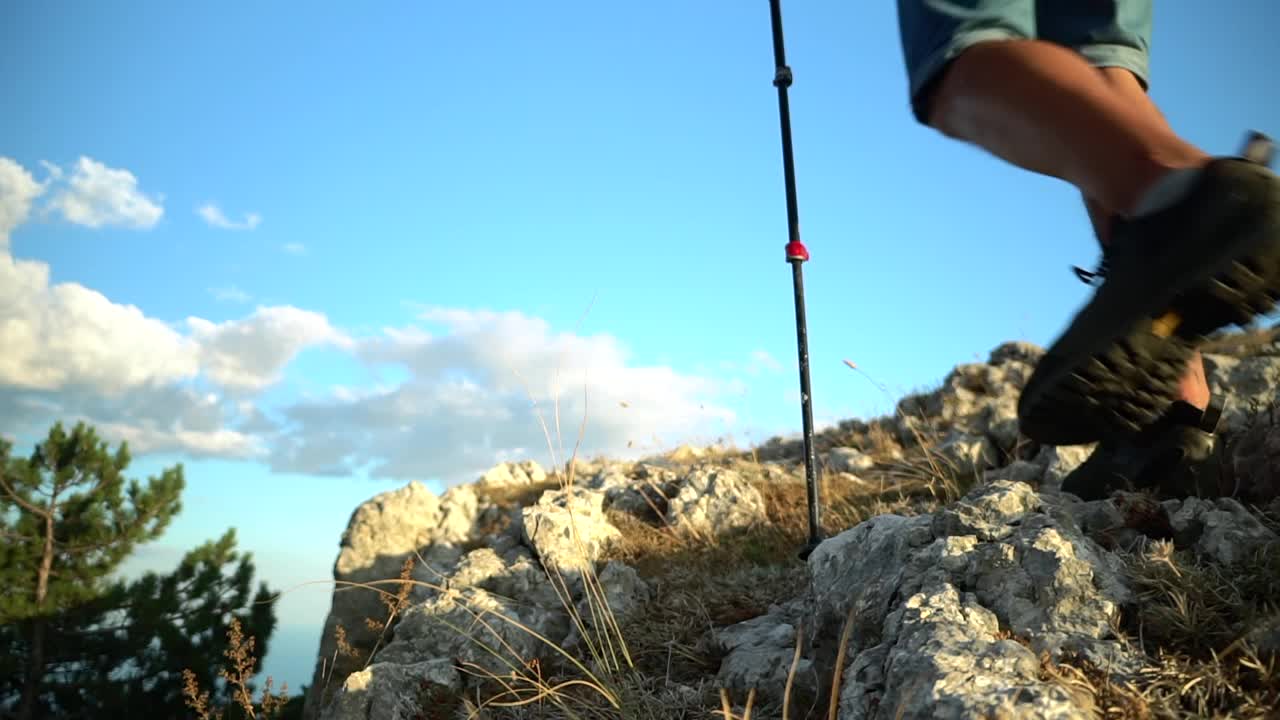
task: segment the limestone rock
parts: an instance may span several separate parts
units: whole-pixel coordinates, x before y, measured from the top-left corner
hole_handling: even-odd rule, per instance
[[[419,720],[424,707],[439,703],[443,698],[456,696],[462,686],[461,677],[450,661],[443,659],[432,659],[405,665],[381,662],[349,675],[343,683],[341,690],[320,716],[321,720]]]
[[[620,537],[620,533],[608,520],[604,512],[605,493],[579,488],[545,491],[535,505],[522,509],[522,536],[527,545],[533,549],[542,562],[563,570],[580,570],[597,559],[606,548]]]
[[[355,510],[341,539],[340,549],[334,568],[334,579],[340,583],[366,583],[393,579],[399,575],[404,561],[420,548],[432,542],[440,517],[440,505],[436,496],[422,483],[413,482],[400,489],[379,494],[362,504]],[[319,658],[306,701],[308,715],[313,716],[322,703],[320,696],[327,681],[332,684],[344,682],[347,674],[363,665],[363,658],[352,658],[336,653],[338,626],[342,627],[351,646],[363,650],[371,649],[377,640],[376,633],[366,626],[366,618],[383,618],[387,613],[378,593],[373,590],[357,588],[351,589],[340,585],[333,594],[331,608],[322,631]]]
[[[827,452],[826,461],[828,469],[837,472],[856,474],[872,469],[875,465],[875,460],[861,451],[853,448],[837,447]]]
[[[1259,521],[1256,516],[1234,499],[1222,498],[1215,500],[1189,498],[1183,501],[1173,500],[1164,502],[1175,536],[1175,541],[1179,547],[1192,547],[1200,554],[1226,566],[1241,561],[1250,553],[1265,546],[1274,544],[1280,539]]]
[[[959,365],[944,379],[940,388],[932,392],[907,396],[898,403],[897,411],[899,440],[906,446],[914,445],[923,426],[941,433],[954,432],[973,437],[990,438],[1004,451],[1012,449],[1019,438],[1016,413],[1017,397],[1043,351],[1028,343],[1006,343],[993,350],[988,363],[972,363]]]
[[[1088,538],[1074,522],[1023,482],[998,481],[976,489],[953,506],[928,516],[910,518],[891,515],[878,516],[821,544],[810,557],[819,634],[834,638],[848,616],[852,640],[841,700],[841,718],[970,718],[989,717],[1090,718],[1089,710],[1058,685],[1038,680],[1038,653],[1054,655],[1068,649],[1111,662],[1113,667],[1137,667],[1137,660],[1111,638],[1112,620],[1120,605],[1132,599],[1116,561]]]
[[[478,479],[476,486],[487,489],[511,487],[540,483],[546,480],[545,470],[535,461],[530,460],[518,463],[512,462],[501,463],[488,471]]]
[[[674,492],[668,499],[667,520],[672,527],[699,533],[717,534],[763,522],[766,516],[764,500],[758,491],[735,471],[717,468],[707,469],[693,469],[675,483]]]

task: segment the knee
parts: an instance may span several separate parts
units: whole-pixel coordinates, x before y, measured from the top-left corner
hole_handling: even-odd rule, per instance
[[[923,95],[925,124],[950,138],[961,138],[965,134],[958,128],[958,118],[965,99],[981,92],[982,84],[992,82],[993,77],[998,78],[999,66],[1005,62],[1001,57],[1001,51],[1011,43],[1023,43],[1035,41],[1019,38],[1010,38],[978,42],[964,49],[942,68]]]

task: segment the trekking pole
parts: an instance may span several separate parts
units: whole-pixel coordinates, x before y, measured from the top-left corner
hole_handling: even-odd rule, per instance
[[[807,495],[808,505],[809,541],[799,554],[804,560],[823,539],[820,517],[820,498],[816,475],[807,333],[803,286],[802,263],[809,260],[809,253],[800,239],[797,198],[789,116],[788,89],[792,83],[792,72],[785,61],[780,0],[770,0],[774,57],[776,68],[773,84],[778,91],[789,237],[785,250],[786,259],[792,266],[799,365]]]

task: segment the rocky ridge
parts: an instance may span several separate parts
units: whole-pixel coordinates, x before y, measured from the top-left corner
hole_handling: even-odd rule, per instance
[[[1062,478],[1089,455],[1090,447],[1040,447],[1017,434],[1016,399],[1042,350],[1022,342],[997,347],[986,362],[957,365],[936,390],[903,398],[891,417],[845,422],[817,438],[829,508],[827,540],[802,563],[785,543],[804,507],[799,441],[777,439],[746,453],[686,450],[637,462],[594,461],[548,472],[534,462],[503,463],[476,481],[436,496],[418,482],[371,499],[354,511],[333,570],[338,583],[305,709],[306,717],[332,720],[479,717],[569,717],[543,697],[540,716],[481,704],[502,689],[543,684],[543,674],[593,678],[604,717],[710,717],[721,708],[720,688],[739,711],[750,694],[758,717],[778,717],[785,697],[792,717],[826,717],[833,690],[840,718],[1090,718],[1145,702],[1150,717],[1203,702],[1163,692],[1163,649],[1134,638],[1161,575],[1160,561],[1179,572],[1171,557],[1225,577],[1267,561],[1279,542],[1274,517],[1280,436],[1268,414],[1280,386],[1280,357],[1206,355],[1212,389],[1230,398],[1224,422],[1236,497],[1168,499],[1125,493],[1090,503],[1060,491]],[[1280,649],[1280,619],[1250,628],[1251,647]],[[1280,687],[1262,677],[1256,698],[1234,709],[1244,716]],[[714,558],[681,574],[681,563],[702,553]],[[387,595],[345,584],[381,582]],[[645,637],[670,630],[666,644]]]

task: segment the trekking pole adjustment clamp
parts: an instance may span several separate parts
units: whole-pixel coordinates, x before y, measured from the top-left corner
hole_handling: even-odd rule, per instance
[[[792,85],[793,79],[792,69],[786,65],[782,65],[777,68],[773,84],[775,87],[784,88],[788,88]]]

